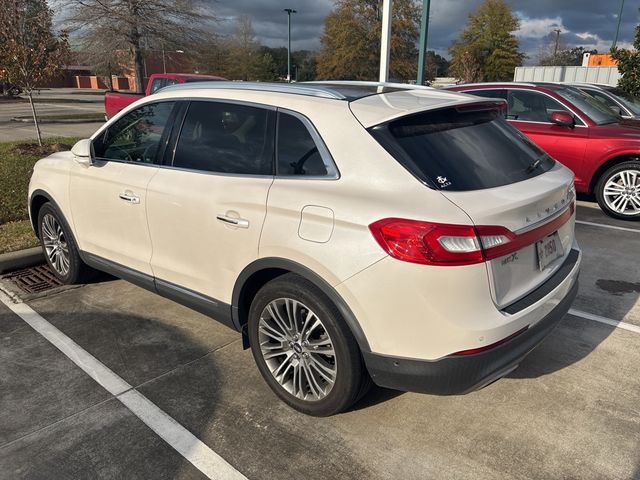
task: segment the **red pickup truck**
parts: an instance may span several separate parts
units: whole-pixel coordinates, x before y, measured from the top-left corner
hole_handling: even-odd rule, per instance
[[[175,84],[206,81],[223,81],[227,79],[218,76],[175,73],[163,73],[161,74],[152,74],[147,84],[146,91],[144,94],[134,93],[125,93],[116,91],[112,92],[106,92],[104,99],[106,119],[110,119],[126,107],[139,99],[152,94],[164,87]]]

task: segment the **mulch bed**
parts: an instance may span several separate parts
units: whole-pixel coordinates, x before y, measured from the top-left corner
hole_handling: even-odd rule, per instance
[[[47,144],[40,146],[36,144],[30,143],[23,143],[21,144],[17,144],[15,148],[20,154],[29,155],[40,156],[44,156],[49,155],[56,152],[67,151],[73,147],[71,145],[58,143],[51,144]]]

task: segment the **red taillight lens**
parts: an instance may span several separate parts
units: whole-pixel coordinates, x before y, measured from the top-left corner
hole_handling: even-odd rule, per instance
[[[570,205],[563,213],[548,223],[518,235],[501,226],[471,226],[443,224],[395,218],[382,219],[368,226],[379,245],[391,256],[397,259],[419,264],[457,266],[475,264],[508,255],[530,245],[556,231],[570,219],[574,212],[574,206]]]
[[[387,218],[374,223],[368,226],[374,237],[384,250],[396,259],[414,263],[437,265],[468,265],[484,261],[482,252],[474,226],[454,225],[442,224],[394,218]]]
[[[496,342],[492,344],[481,347],[456,352],[450,355],[457,356],[462,356],[478,354],[490,350],[499,346],[509,341],[523,333],[529,328],[526,325],[525,327],[509,336]]]

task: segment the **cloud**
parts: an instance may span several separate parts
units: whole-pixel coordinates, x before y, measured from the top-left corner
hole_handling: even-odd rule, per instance
[[[564,32],[568,32],[568,29],[563,25],[562,18],[558,16],[554,18],[528,18],[521,12],[516,12],[516,14],[520,20],[520,26],[515,35],[521,38],[540,38],[547,37],[549,33],[556,29],[559,29]]]

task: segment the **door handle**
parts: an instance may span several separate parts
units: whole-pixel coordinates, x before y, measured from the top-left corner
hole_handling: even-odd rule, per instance
[[[123,200],[132,204],[139,204],[140,202],[140,198],[134,195],[129,192],[126,192],[119,194],[119,198]]]
[[[249,228],[249,221],[245,219],[227,216],[228,215],[219,214],[216,218],[224,223],[235,226],[241,228]]]

